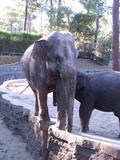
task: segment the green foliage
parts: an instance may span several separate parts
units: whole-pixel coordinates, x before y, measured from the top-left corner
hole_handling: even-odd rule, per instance
[[[96,44],[92,43],[84,43],[83,46],[82,45],[79,49],[78,47],[78,51],[79,55],[78,58],[88,58],[92,60],[96,63],[100,65],[108,65],[109,63],[112,52],[112,37],[110,33],[108,36],[107,34],[104,38],[102,34],[98,39],[98,43],[96,45],[96,50],[94,50],[94,45]]]
[[[99,45],[99,52],[101,53],[103,61],[103,64],[108,65],[109,63],[110,57],[112,53],[112,37],[113,36],[109,35],[105,37],[101,37],[98,39]]]
[[[93,24],[95,20],[95,16],[96,15],[92,14],[87,15],[89,14],[79,13],[75,15],[72,20],[70,28],[70,31],[77,34],[84,39],[84,38],[88,39],[95,35],[95,31],[92,25],[93,25]]]
[[[23,14],[22,10],[24,10],[20,7],[17,6],[9,7],[11,6],[7,6],[4,8],[4,12],[2,12],[0,19],[0,26],[1,30],[7,31],[5,30],[12,32],[18,32],[22,30],[23,20]],[[17,7],[17,9],[15,8]]]
[[[105,36],[107,37],[99,37],[97,46],[97,50],[94,52],[94,56],[90,59],[92,60],[98,64],[101,65],[108,65],[109,63],[110,58],[112,53],[112,36],[110,35]]]
[[[103,54],[100,56],[95,56],[93,60],[92,58],[93,61],[100,65],[108,65],[109,63],[110,58],[110,54],[108,52],[107,54]]]
[[[82,51],[78,51],[78,58],[88,58],[87,53],[88,52]]]
[[[62,29],[63,31],[63,27],[65,30],[66,28],[70,28],[70,17],[72,14],[73,13],[71,9],[67,7],[61,6],[57,6],[59,7],[50,8],[52,9],[47,10],[47,14],[49,19],[49,25],[51,30],[58,30]]]
[[[109,35],[105,37],[99,37],[98,41],[99,45],[99,50],[103,55],[109,53],[111,54],[112,52],[112,35]]]
[[[36,41],[36,40],[41,38],[43,36],[39,35],[33,35],[25,33],[18,34],[14,33],[12,33],[0,32],[0,52],[10,52],[23,53],[29,45],[30,45]]]
[[[96,15],[99,7],[99,14],[102,15],[103,15],[103,14],[106,10],[106,0],[79,0],[80,3],[84,6],[87,11],[87,13],[96,13]]]

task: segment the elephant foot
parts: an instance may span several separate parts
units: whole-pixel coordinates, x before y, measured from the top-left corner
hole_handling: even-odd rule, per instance
[[[40,130],[44,131],[48,131],[49,126],[53,124],[53,123],[49,121],[51,120],[47,118],[46,120],[45,118],[43,119],[44,118],[40,119],[39,123],[40,127]]]
[[[37,116],[40,114],[37,112],[36,111],[34,115]]]
[[[66,130],[66,126],[64,122],[61,123],[60,121],[57,121],[55,125],[56,127],[57,128],[61,130]]]
[[[57,103],[55,102],[53,102],[53,106],[57,106]]]
[[[58,111],[56,117],[57,120],[55,125],[58,129],[63,130],[67,130],[66,125],[66,117],[62,116],[65,114],[61,115],[60,112],[61,111]]]
[[[85,133],[89,131],[89,127],[83,127],[85,128],[81,127],[80,131],[82,132],[86,132]]]

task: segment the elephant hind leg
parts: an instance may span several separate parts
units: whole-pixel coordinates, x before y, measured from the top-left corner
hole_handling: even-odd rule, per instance
[[[92,109],[88,109],[83,105],[81,103],[81,106],[79,110],[80,122],[80,128],[81,132],[88,132],[89,130],[89,123],[92,111]]]
[[[57,106],[56,93],[56,91],[53,91],[53,106]]]
[[[119,130],[120,128],[120,117],[118,117],[119,121]],[[119,132],[118,138],[120,139],[120,134]]]
[[[47,91],[46,93],[45,89],[41,91],[37,91],[37,98],[38,104],[40,115],[40,123],[45,123],[50,122],[50,119],[48,111],[47,102]]]
[[[35,98],[35,111],[34,115],[37,116],[39,115],[39,109],[37,95],[35,88],[34,90],[35,86],[34,88],[30,81],[28,81],[28,83],[34,94]]]
[[[118,116],[119,122],[119,130],[120,128],[120,114],[119,107],[118,105],[115,109],[114,114],[117,118]],[[120,139],[120,134],[119,132],[118,138]]]

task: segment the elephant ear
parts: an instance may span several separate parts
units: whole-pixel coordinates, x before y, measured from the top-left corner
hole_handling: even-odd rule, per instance
[[[85,75],[83,73],[77,72],[77,89],[79,90],[85,87]]]
[[[42,39],[38,39],[40,40],[35,41],[32,53],[32,57],[37,61],[41,61],[41,60],[45,59],[45,58],[47,54],[47,44],[46,39],[40,38]]]

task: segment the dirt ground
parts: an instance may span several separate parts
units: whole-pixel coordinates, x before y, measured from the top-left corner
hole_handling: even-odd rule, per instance
[[[0,116],[0,156],[0,160],[32,160],[32,159],[31,155],[27,152],[25,150],[25,144],[23,141],[19,136],[13,135],[11,131],[7,128],[6,127],[4,123],[3,122],[1,114]],[[92,116],[92,118],[90,124],[90,133],[92,134],[96,134],[102,136],[114,138],[117,136],[119,132],[118,127],[119,127],[117,118],[113,116],[114,117],[111,117],[111,113],[106,116],[103,112],[101,113],[95,110]],[[103,66],[97,65],[89,60],[85,59],[87,60],[82,59],[84,60],[78,60],[77,63],[77,69],[80,70],[101,70],[111,69],[111,64],[110,64],[107,66]],[[77,101],[74,113],[74,123],[77,128],[75,128],[75,129],[78,134],[79,128],[78,111],[79,107],[79,103]],[[56,108],[51,107],[50,111],[52,115],[54,115],[55,117]],[[11,89],[15,90],[17,86],[16,86]],[[33,103],[32,101],[31,103]]]
[[[1,113],[0,115],[0,160],[33,160],[32,156],[27,152],[25,150],[25,142],[17,135],[13,135],[13,134],[6,126],[3,122],[3,119]]]
[[[81,70],[79,71],[84,70],[110,70],[112,67],[112,63],[110,60],[109,65],[99,65],[92,61],[88,59],[78,59],[76,65],[77,63],[77,70]]]

